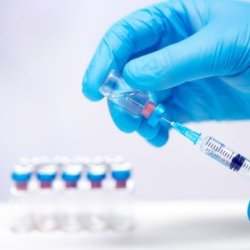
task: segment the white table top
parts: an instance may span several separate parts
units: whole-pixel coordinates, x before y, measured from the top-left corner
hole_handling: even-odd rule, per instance
[[[221,250],[225,249],[246,250],[250,250],[250,222],[248,222],[246,213],[248,201],[173,201],[171,202],[161,201],[143,202],[137,202],[135,207],[136,227],[133,233],[122,233],[106,232],[102,234],[98,234],[87,232],[72,234],[60,232],[44,233],[37,232],[17,234],[11,232],[8,228],[8,218],[11,216],[8,213],[8,204],[0,203],[0,250],[12,250],[16,249],[27,250],[53,250],[57,249],[64,250],[68,249],[72,250],[85,249],[91,250],[120,249],[160,249],[181,250],[179,249],[191,250],[216,249]]]

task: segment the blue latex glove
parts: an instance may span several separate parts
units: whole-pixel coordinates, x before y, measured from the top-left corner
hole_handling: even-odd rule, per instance
[[[146,8],[133,13],[112,26],[110,30],[106,33],[97,50],[86,72],[83,82],[83,92],[90,100],[97,101],[103,97],[98,90],[110,71],[114,69],[121,72],[126,81],[132,88],[137,89],[152,91],[156,97],[157,102],[164,104],[171,120],[183,123],[192,121],[250,119],[250,3],[228,0],[169,0]],[[136,131],[153,145],[160,146],[168,140],[168,128],[158,127],[152,129],[142,117],[133,117],[116,105],[109,103],[110,112],[115,123],[122,131],[127,132]]]
[[[250,203],[249,201],[248,207],[248,211],[247,211],[249,222],[250,220]]]

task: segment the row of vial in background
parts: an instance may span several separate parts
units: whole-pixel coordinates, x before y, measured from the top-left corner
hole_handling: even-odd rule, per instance
[[[41,231],[48,231],[61,230],[71,232],[86,230],[91,231],[103,231],[107,230],[122,231],[128,231],[132,230],[134,226],[133,209],[133,201],[132,197],[134,186],[134,182],[131,177],[131,164],[125,160],[120,155],[115,157],[96,157],[92,159],[84,157],[55,157],[51,158],[45,157],[37,157],[30,159],[24,158],[20,159],[18,164],[13,168],[12,177],[13,184],[11,188],[12,216],[11,229],[16,232],[36,230]]]

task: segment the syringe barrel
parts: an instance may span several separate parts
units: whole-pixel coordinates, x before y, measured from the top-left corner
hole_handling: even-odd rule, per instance
[[[202,140],[198,143],[202,152],[216,160],[226,166],[230,169],[234,171],[238,172],[242,175],[249,177],[250,177],[250,161],[246,158],[240,154],[229,148],[222,143],[212,137],[208,136],[204,138],[199,139]]]

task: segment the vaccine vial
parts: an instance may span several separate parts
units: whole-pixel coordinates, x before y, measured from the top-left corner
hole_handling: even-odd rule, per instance
[[[76,232],[82,230],[82,220],[81,216],[83,211],[81,205],[81,193],[79,189],[79,181],[81,177],[82,171],[82,165],[74,164],[64,167],[62,174],[62,179],[64,183],[64,187],[61,196],[60,206],[62,210],[60,222],[63,231],[72,232]]]
[[[33,199],[34,203],[35,216],[34,220],[36,229],[40,231],[51,231],[57,229],[59,220],[57,212],[57,199],[58,197],[55,191],[53,184],[56,178],[57,172],[56,166],[51,164],[45,164],[41,165],[36,174],[38,183],[38,187],[36,191]]]
[[[105,164],[99,164],[95,163],[91,163],[88,167],[87,174],[87,178],[89,186],[86,196],[86,202],[87,210],[85,224],[88,230],[97,232],[105,230],[107,227],[107,206],[106,191],[104,188],[103,183],[106,177],[106,168]]]
[[[31,209],[30,200],[29,183],[31,179],[32,175],[32,172],[30,167],[24,167],[20,165],[16,165],[14,168],[12,175],[12,179],[13,183],[10,191],[11,193],[11,205],[12,203],[11,209],[12,207],[11,216],[12,220],[11,225],[11,229],[16,232],[24,232],[29,231],[33,229],[33,223]]]
[[[134,207],[133,200],[134,183],[131,177],[131,164],[129,162],[118,164],[113,164],[112,169],[113,187],[111,193],[111,202],[110,200],[111,208],[110,210],[111,214],[109,221],[113,230],[118,231],[130,231],[134,228],[133,205]]]

